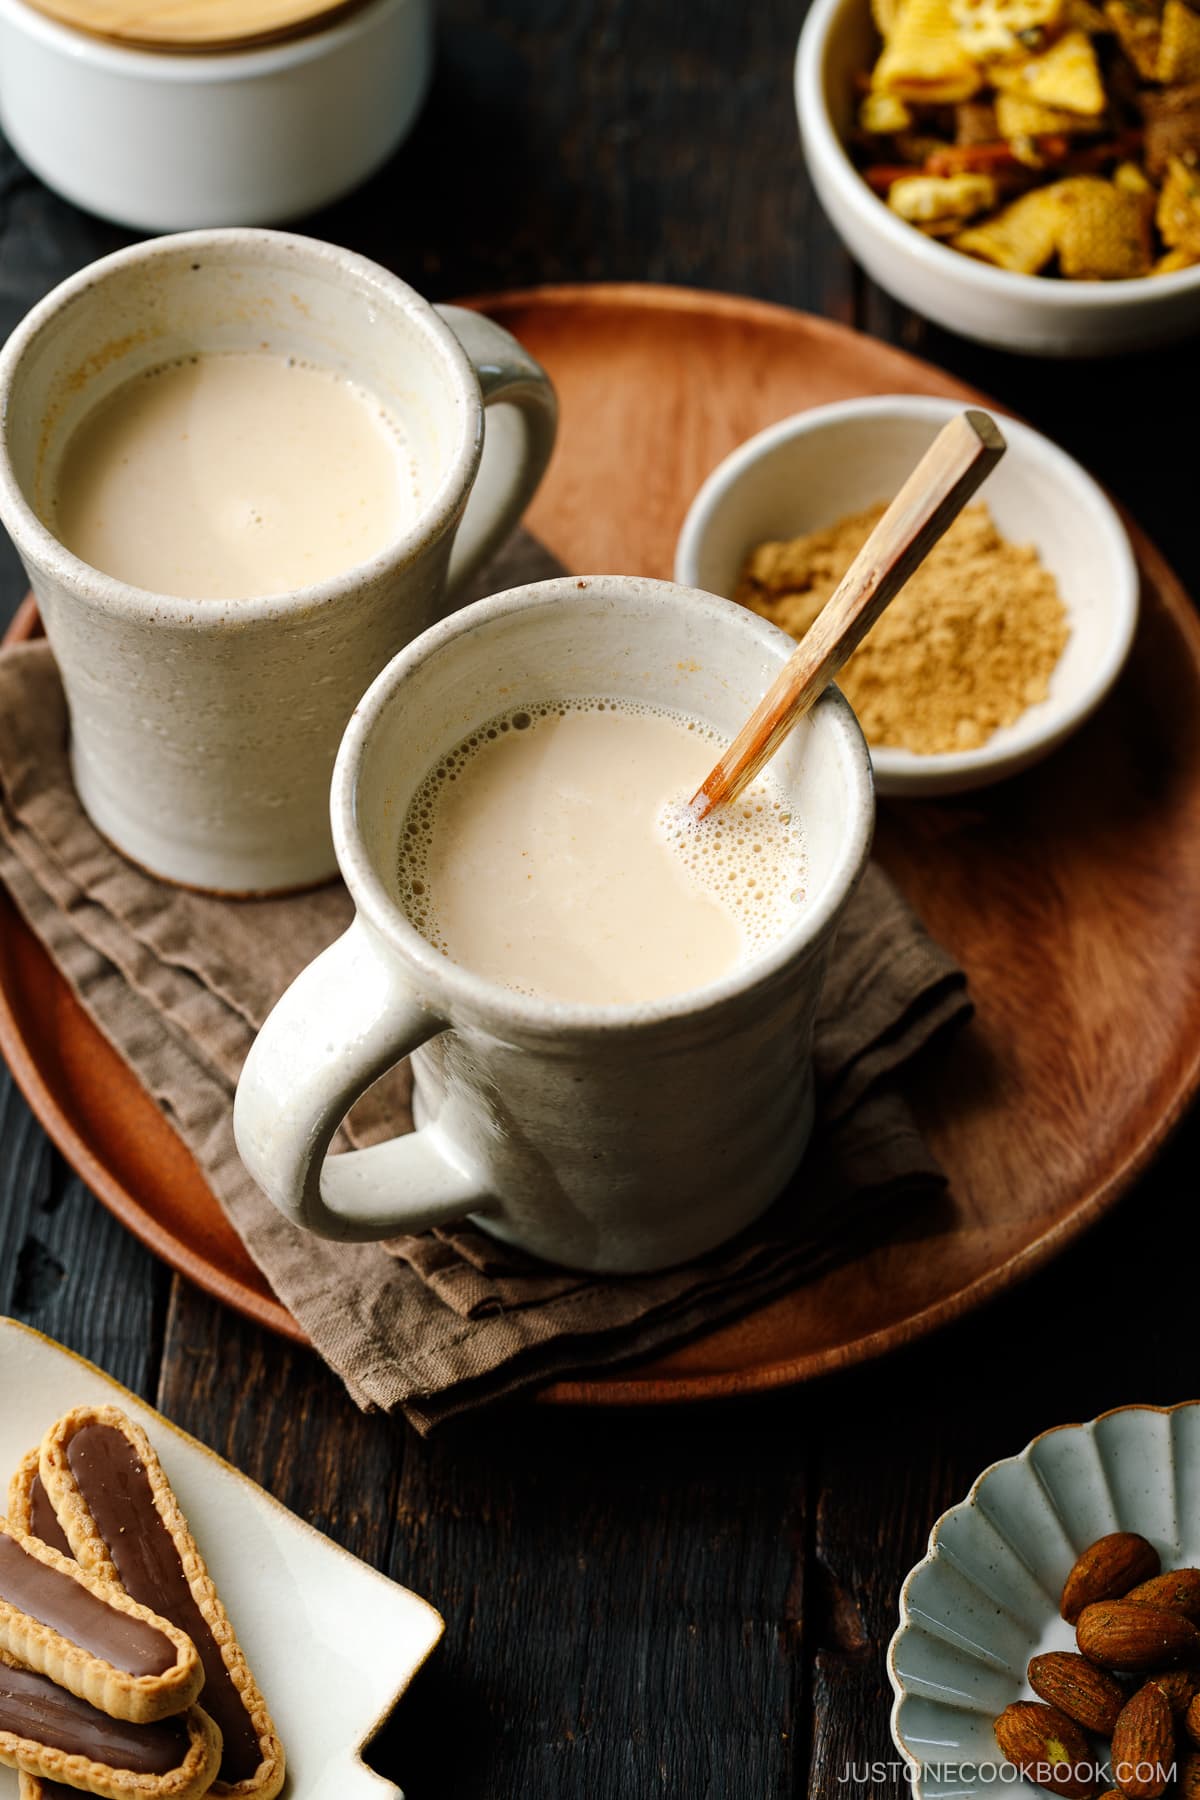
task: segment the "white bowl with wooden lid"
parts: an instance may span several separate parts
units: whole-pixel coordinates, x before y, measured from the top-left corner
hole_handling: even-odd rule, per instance
[[[118,223],[155,232],[219,225],[268,225],[300,217],[330,203],[361,182],[391,155],[412,125],[427,89],[432,57],[431,0],[367,0],[330,6],[329,0],[197,0],[167,9],[110,0],[0,0],[0,124],[26,165],[69,201]]]
[[[1002,537],[1017,545],[1032,545],[1058,586],[1069,634],[1045,695],[975,748],[924,753],[893,745],[870,743],[876,790],[883,795],[933,796],[983,787],[1025,769],[1049,753],[1084,722],[1109,692],[1128,656],[1138,617],[1139,583],[1133,551],[1116,511],[1099,486],[1067,453],[1027,425],[996,412],[1008,449],[978,492]],[[747,557],[762,542],[793,539],[892,498],[940,429],[963,405],[955,400],[896,394],[840,402],[786,418],[743,443],[712,471],[693,500],[677,542],[674,578],[683,584],[732,599]]]

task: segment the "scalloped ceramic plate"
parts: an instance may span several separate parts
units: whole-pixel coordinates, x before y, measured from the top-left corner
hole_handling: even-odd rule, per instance
[[[1125,1406],[1086,1424],[1056,1428],[1036,1438],[1021,1454],[993,1464],[979,1477],[967,1498],[944,1514],[932,1528],[927,1556],[910,1572],[901,1590],[899,1627],[888,1649],[888,1672],[895,1693],[892,1738],[909,1765],[912,1793],[922,1800],[969,1800],[974,1794],[1042,1796],[1045,1790],[1008,1774],[998,1781],[993,1720],[1011,1701],[1034,1698],[1024,1675],[1034,1654],[1075,1648],[1073,1630],[1058,1614],[1058,1599],[1066,1576],[1081,1549],[1109,1531],[1138,1530],[1159,1549],[1164,1568],[1200,1563],[1200,1401],[1171,1407]]]
[[[287,1754],[288,1774],[281,1800],[404,1800],[399,1788],[366,1766],[361,1755],[441,1636],[444,1622],[432,1607],[324,1537],[244,1476],[90,1364],[27,1326],[0,1316],[0,1513],[10,1472],[56,1417],[78,1403],[116,1403],[145,1427],[181,1500],[274,1717]],[[19,1776],[0,1766],[0,1800],[17,1800]]]

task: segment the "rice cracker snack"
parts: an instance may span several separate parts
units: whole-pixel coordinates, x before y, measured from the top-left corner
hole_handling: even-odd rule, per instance
[[[1057,248],[1060,224],[1058,197],[1055,188],[1036,190],[1017,199],[990,218],[963,231],[953,239],[955,247],[1003,268],[1026,274],[1038,274],[1049,262]]]
[[[872,81],[875,90],[917,104],[938,104],[969,99],[981,85],[981,76],[962,43],[947,0],[901,0]]]
[[[1150,210],[1142,194],[1128,192],[1114,183],[1094,177],[1077,177],[1058,185],[1057,196],[1061,216],[1057,241],[1061,271],[1067,278],[1102,280],[1120,279],[1149,274],[1152,260]]]
[[[238,1800],[274,1800],[284,1783],[284,1752],[262,1696],[186,1520],[154,1450],[142,1429],[113,1406],[87,1406],[74,1409],[52,1426],[41,1445],[38,1474],[45,1497],[79,1565],[135,1599],[154,1606],[193,1641],[205,1674],[201,1704],[218,1726],[223,1742],[219,1773],[211,1792]],[[38,1497],[33,1488],[29,1502],[32,1516]]]
[[[1172,158],[1158,202],[1157,222],[1164,241],[1169,247],[1193,257],[1200,257],[1200,169],[1191,167],[1180,158]]]
[[[882,42],[874,67],[863,72],[853,150],[866,181],[899,218],[960,252],[1016,273],[1090,281],[1117,281],[1165,274],[1200,262],[1200,0],[873,0],[872,14]]]

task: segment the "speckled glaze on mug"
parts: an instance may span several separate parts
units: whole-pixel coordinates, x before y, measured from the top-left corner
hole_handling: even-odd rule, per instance
[[[798,810],[806,840],[806,899],[789,931],[708,985],[647,1003],[608,1006],[558,1002],[511,991],[447,959],[414,930],[396,900],[400,835],[413,793],[438,758],[496,712],[499,693],[520,704],[567,696],[626,697],[679,709],[732,736],[795,647],[780,630],[730,602],[664,582],[613,576],[545,581],[476,602],[421,636],[380,675],[355,713],[338,756],[331,798],[338,861],[357,908],[356,923],[298,977],[267,1020],[244,1066],[233,1113],[238,1148],[251,1174],[291,1221],[333,1238],[377,1239],[469,1216],[492,1235],[568,1267],[610,1272],[659,1269],[702,1253],[742,1230],[780,1194],[803,1154],[812,1125],[811,1031],[832,933],[866,861],[875,816],[868,751],[849,706],[831,688],[780,749],[771,768]],[[392,1064],[412,1052],[417,1131],[366,1150],[326,1158],[333,1133],[355,1100]]]
[[[388,271],[340,248],[283,233],[229,228],[144,242],[97,262],[62,284],[29,313],[0,354],[0,514],[25,565],[63,677],[71,720],[73,771],[82,802],[94,823],[125,854],[157,876],[217,892],[262,893],[313,884],[336,872],[326,799],[338,742],[357,699],[392,655],[442,614],[457,588],[504,539],[535,490],[553,446],[557,410],[548,377],[507,332],[473,313],[431,306]],[[191,352],[251,349],[301,356],[350,376],[401,420],[414,457],[422,505],[414,525],[380,554],[332,580],[266,598],[195,601],[152,593],[99,573],[60,545],[37,513],[72,432],[92,407],[132,376]]]

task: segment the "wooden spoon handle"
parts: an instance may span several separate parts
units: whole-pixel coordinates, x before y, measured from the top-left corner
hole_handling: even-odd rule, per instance
[[[809,631],[690,803],[698,821],[716,806],[734,799],[769,760],[798,719],[812,706],[886,607],[975,492],[1005,450],[1005,442],[993,419],[981,410],[967,410],[945,425],[881,517]]]

